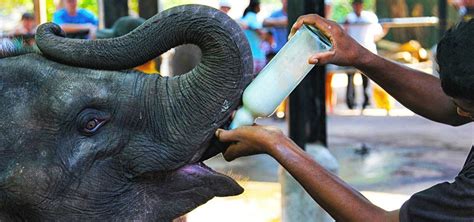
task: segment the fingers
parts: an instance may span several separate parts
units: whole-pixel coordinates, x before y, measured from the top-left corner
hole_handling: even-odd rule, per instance
[[[294,35],[299,28],[304,24],[310,25],[314,26],[323,31],[324,34],[326,35],[330,32],[326,29],[331,29],[331,27],[325,19],[316,14],[307,14],[309,15],[304,15],[299,17],[297,20],[293,25],[290,32],[290,37]]]
[[[243,144],[241,143],[237,143],[229,146],[225,152],[223,154],[224,159],[229,162],[234,160],[239,157],[248,155],[250,154],[245,153],[245,148]]]
[[[290,31],[289,39],[290,38],[300,29],[303,24],[311,24],[309,23],[304,23],[312,20],[308,17],[310,17],[314,16],[314,14],[310,14],[308,15],[304,15],[299,17],[295,23],[293,25]]]

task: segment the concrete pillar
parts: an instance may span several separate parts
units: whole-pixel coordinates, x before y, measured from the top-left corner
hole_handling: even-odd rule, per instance
[[[325,222],[334,221],[334,219],[321,208],[317,204],[294,178],[285,170],[282,167],[279,172],[279,178],[282,188],[282,213],[281,222]],[[338,165],[337,161],[327,148],[318,144],[307,144],[305,149],[308,154],[314,158],[314,160],[327,169],[337,175]]]

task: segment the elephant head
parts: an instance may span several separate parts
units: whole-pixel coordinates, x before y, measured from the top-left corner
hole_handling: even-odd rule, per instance
[[[0,58],[0,221],[16,220],[37,221],[105,221],[114,220],[169,221],[189,211],[215,197],[241,194],[242,189],[233,179],[212,170],[200,162],[212,143],[214,131],[227,123],[232,112],[240,102],[242,91],[252,78],[252,60],[248,43],[239,27],[231,18],[215,9],[198,5],[186,5],[167,10],[155,16],[130,33],[117,38],[96,40],[66,39],[59,26],[49,23],[39,27],[36,40],[41,52]],[[186,74],[170,78],[144,74],[130,69],[147,61],[180,44],[194,44],[200,47],[202,54],[201,62],[192,70]]]

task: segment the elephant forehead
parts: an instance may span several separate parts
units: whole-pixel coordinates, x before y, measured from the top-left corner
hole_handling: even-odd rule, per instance
[[[64,73],[58,78],[53,80],[52,82],[56,82],[52,89],[48,89],[48,88],[44,90],[44,97],[54,105],[57,106],[68,107],[73,105],[79,102],[85,102],[92,99],[102,101],[107,100],[113,97],[113,93],[111,91],[110,85],[107,80],[101,79],[96,76],[89,74],[85,74],[74,72],[69,73]],[[50,87],[49,84],[45,87]]]

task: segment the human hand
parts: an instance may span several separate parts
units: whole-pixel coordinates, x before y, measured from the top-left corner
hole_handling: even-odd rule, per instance
[[[358,63],[362,63],[361,59],[370,52],[359,44],[344,31],[340,25],[332,21],[327,20],[315,14],[307,14],[299,17],[292,27],[290,34],[290,36],[294,35],[299,28],[304,24],[311,25],[317,28],[330,39],[333,47],[330,51],[319,53],[314,55],[309,58],[308,62],[312,64],[326,64],[330,63],[343,66],[357,66]]]
[[[229,146],[225,152],[223,153],[224,157],[227,161],[231,161],[239,157],[265,153],[271,153],[275,145],[279,143],[281,139],[286,138],[279,128],[268,126],[261,126],[256,125],[252,126],[243,126],[236,129],[227,131],[228,130],[218,129],[216,132],[216,137],[222,142],[235,142]]]

